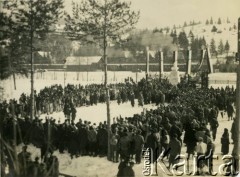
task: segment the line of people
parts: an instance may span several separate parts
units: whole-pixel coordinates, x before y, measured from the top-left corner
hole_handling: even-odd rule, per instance
[[[223,94],[225,98],[224,102],[233,105],[235,101],[235,90],[228,87],[224,89],[197,89],[194,87],[186,85],[182,83],[175,87],[165,81],[154,80],[150,81],[143,80],[136,84],[129,83],[121,84],[123,88],[130,88],[130,92],[136,91],[142,94],[142,104],[155,103],[159,105],[158,109],[148,111],[145,113],[137,114],[132,117],[120,118],[115,119],[111,127],[111,160],[115,162],[124,159],[131,159],[135,154],[135,163],[141,163],[141,150],[143,147],[159,148],[159,152],[153,157],[157,157],[162,150],[171,147],[172,141],[175,140],[175,144],[180,142],[181,147],[184,142],[187,146],[187,153],[192,155],[195,151],[195,147],[199,137],[215,139],[218,125],[217,116],[220,109],[219,106],[218,94]],[[31,143],[37,147],[41,148],[41,160],[47,152],[51,152],[58,150],[62,153],[67,150],[72,157],[81,155],[106,156],[108,148],[108,138],[107,123],[104,122],[97,125],[88,121],[84,121],[80,119],[77,123],[68,119],[62,124],[56,122],[56,119],[46,117],[46,120],[37,119],[31,120],[25,114],[24,119],[15,117],[12,110],[11,105],[6,108],[1,106],[1,111],[4,115],[1,119],[2,135],[3,139],[7,142],[17,139],[17,144],[22,143],[28,144]],[[174,164],[171,160],[175,155],[173,151],[170,151],[169,164]],[[208,123],[211,125],[211,131],[206,128]],[[14,134],[14,126],[17,131],[16,138]],[[181,138],[184,131],[185,135],[183,141]],[[206,142],[209,140],[203,140]],[[162,103],[167,102],[167,104]]]

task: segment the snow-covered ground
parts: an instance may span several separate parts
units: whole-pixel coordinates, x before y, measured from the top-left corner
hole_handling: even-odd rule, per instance
[[[101,122],[107,121],[107,119],[106,114],[107,116],[106,108],[106,104],[104,103],[103,103],[91,106],[86,106],[78,107],[77,110],[77,115],[75,121],[77,123],[80,118],[83,120],[91,121],[92,123],[96,123],[97,125]],[[110,111],[111,123],[113,120],[113,118],[121,117],[125,118],[126,117],[131,117],[135,114],[139,114],[144,111],[142,110],[144,109],[148,110],[152,109],[156,109],[156,106],[152,104],[150,105],[144,105],[143,107],[139,107],[138,104],[137,100],[135,100],[135,107],[132,107],[130,102],[124,103],[119,105],[118,106],[117,101],[114,101],[110,102]],[[55,112],[55,113],[48,115],[44,114],[40,115],[40,119],[45,119],[46,116],[51,118],[52,117],[61,123],[63,123],[65,119],[63,112]]]
[[[72,161],[69,156],[70,155],[65,154],[63,155],[56,152],[55,154],[57,155],[60,161],[60,170],[63,174],[64,173],[79,177],[112,177],[116,176],[118,169],[118,163],[114,163],[110,162],[105,158],[93,157],[86,157],[88,156],[75,158]],[[228,128],[229,132],[231,128],[232,121],[228,121],[225,114],[224,119],[222,119],[219,115],[218,119],[220,124],[217,132],[217,136],[215,142],[214,142],[216,146],[215,153],[217,156],[218,154],[218,160],[214,160],[213,165],[214,163],[213,168],[215,172],[218,172],[218,169],[219,166],[224,163],[224,160],[222,160],[220,139],[223,133],[224,129],[224,128]],[[144,175],[142,174],[143,168],[143,160],[141,164],[135,164],[133,168],[135,173],[136,177],[143,177]],[[157,168],[158,174],[158,176],[165,177],[167,176],[161,169],[159,165]],[[181,151],[182,155],[186,155],[186,148],[183,144]],[[190,170],[192,171],[193,169],[193,162],[191,158],[189,162],[190,166]],[[234,145],[230,144],[229,153],[230,155],[232,150],[233,146]],[[218,176],[222,176],[218,173],[217,177]],[[167,160],[165,163],[168,164]],[[190,176],[188,175],[182,175],[185,176]],[[162,163],[160,164],[164,167]],[[187,164],[186,161],[185,164]]]
[[[209,74],[209,87],[213,86],[212,87],[214,88],[221,87],[225,88],[224,87],[228,86],[232,87],[232,85],[235,89],[236,85],[237,77],[236,73],[211,73],[213,74]]]
[[[35,73],[34,78],[35,78],[34,87],[37,92],[38,92],[45,87],[48,87],[55,84],[60,84],[64,86],[64,85],[71,84],[77,85],[78,84],[84,85],[96,83],[94,84],[100,84],[104,83],[104,72],[66,72],[64,78],[64,72],[55,71],[48,71],[46,72],[40,73]],[[30,76],[29,78],[18,76],[16,78],[16,90],[14,90],[13,78],[10,78],[6,80],[1,81],[0,85],[3,89],[4,90],[0,90],[0,98],[9,99],[13,98],[18,99],[22,92],[23,93],[30,94],[31,87],[30,80]],[[135,82],[141,81],[140,80],[145,77],[145,72],[137,72],[139,73],[133,72],[124,71],[122,72],[115,72],[109,71],[108,74],[108,83],[117,83],[124,82],[126,78],[130,77],[131,79],[132,77]],[[157,72],[150,72],[150,76],[155,77],[157,77],[159,73]],[[165,72],[165,76],[166,76],[170,73]],[[185,74],[181,72],[180,72],[180,74]],[[64,80],[65,77],[65,82]]]
[[[11,78],[1,81],[0,85],[3,89],[0,90],[0,98],[9,99],[13,98],[18,99],[22,92],[23,93],[30,94],[30,77],[28,78],[17,76],[16,83],[16,90],[14,90],[13,79]],[[66,72],[65,78],[65,85],[70,84],[74,84],[74,85],[78,84],[85,85],[93,83],[100,84],[104,82],[104,72]],[[55,84],[59,84],[64,85],[64,72],[58,72],[49,71],[41,73],[36,73],[35,78],[34,89],[38,92],[45,87],[47,87]],[[218,87],[224,87],[228,85],[231,86],[236,86],[236,73],[214,73],[209,75],[209,86]],[[145,72],[137,72],[139,73],[131,72],[114,72],[108,71],[108,83],[115,83],[124,82],[125,79],[129,77],[133,78],[134,81],[139,81],[145,77]],[[159,72],[150,72],[150,75],[154,77],[158,77]],[[163,74],[167,77],[169,75],[169,71]],[[182,72],[180,72],[180,76],[185,74]]]
[[[99,157],[93,157],[85,156],[71,159],[69,153],[60,154],[57,150],[53,153],[59,158],[60,164],[60,172],[66,174],[79,177],[112,177],[116,176],[118,169],[118,163],[113,163],[107,160],[106,157],[101,158]],[[215,143],[216,147],[215,154],[218,155],[218,160],[214,160],[214,171],[218,172],[218,167],[225,162],[222,160],[220,139],[222,135],[225,127],[226,129],[227,127],[230,132],[232,121],[228,121],[225,114],[223,120],[219,114],[218,118],[219,122],[219,127],[217,131],[217,137],[214,143]],[[118,111],[123,112],[129,112],[129,116],[131,114],[137,113],[141,110],[137,107],[132,108],[130,104],[121,104],[119,107],[116,103],[112,103],[112,115],[118,115]],[[94,121],[100,120],[104,120],[104,116],[100,116],[105,112],[100,109],[104,107],[104,105],[99,105],[97,111],[95,106],[90,107],[80,108],[83,112],[78,112],[80,115],[87,112],[94,112],[94,116],[98,115]],[[145,175],[142,174],[143,166],[143,160],[141,164],[135,164],[133,168],[137,177],[141,177]],[[29,147],[29,151],[32,152],[32,158],[33,160],[36,156],[40,156],[40,150],[35,148],[30,145]],[[161,166],[157,166],[158,176],[166,176],[160,167]],[[182,155],[186,155],[186,148],[183,144],[182,149]],[[189,163],[190,165],[190,170],[194,169],[193,168],[193,163],[192,158]],[[229,155],[231,152],[234,145],[230,144]],[[19,153],[21,149],[21,144],[18,148]],[[151,106],[147,106],[149,109],[153,107]],[[169,162],[165,161],[166,165]],[[182,176],[188,176],[187,174]],[[160,164],[164,167],[162,163]],[[221,175],[216,175],[219,176]]]
[[[71,175],[81,177],[111,177],[116,176],[118,169],[118,163],[109,162],[106,158],[92,157],[85,156],[71,159],[68,153],[60,154],[57,151],[53,153],[59,158],[60,164],[60,172]],[[81,107],[77,109],[77,115],[76,122],[80,118],[84,120],[88,120],[92,122],[98,123],[106,120],[106,104],[98,104],[97,106]],[[22,92],[30,94],[30,78],[17,78],[17,91],[13,90],[13,85],[10,79],[0,83],[4,85],[4,94],[6,98],[18,98]],[[74,84],[81,84],[83,85],[93,83],[103,83],[103,72],[94,72],[92,73],[88,73],[88,81],[86,80],[87,76],[86,73],[80,73],[79,81],[77,78],[77,73],[67,73],[66,81],[65,84],[69,83]],[[46,86],[50,86],[54,84],[64,84],[63,73],[59,72],[47,72],[41,79],[40,73],[36,74],[35,87],[37,91],[38,91]],[[130,104],[130,102],[118,105],[115,101],[110,103],[111,109],[111,118],[120,116],[125,117],[133,116],[133,114],[140,113],[143,109],[143,107],[138,107],[136,101],[136,105],[133,109]],[[224,129],[225,128],[231,129],[232,120],[228,122],[225,114],[223,119],[219,116],[218,118],[220,125],[218,129],[216,141],[214,142],[216,146],[216,154],[219,155],[218,160],[214,160],[214,170],[217,171],[217,169],[224,161],[222,160],[220,139]],[[125,78],[130,77],[139,80],[145,76],[144,72],[138,74],[130,72],[109,72],[109,82],[114,83],[119,82],[123,82]],[[232,73],[216,73],[209,76],[210,80],[214,81],[227,80],[236,81],[236,74]],[[143,176],[142,171],[143,167],[143,163],[141,164],[136,164],[133,168],[137,177]],[[47,116],[53,117],[61,122],[65,121],[63,113],[59,112]],[[32,152],[32,159],[40,155],[40,150],[32,146],[29,146],[29,151]],[[216,82],[211,84],[215,87],[225,86],[226,85]],[[162,170],[158,166],[158,176],[165,176]],[[146,105],[144,108],[149,109],[153,109],[156,107],[152,105]],[[182,154],[186,155],[186,147],[182,146]],[[229,152],[231,153],[233,145],[231,143]],[[192,160],[190,160],[190,170],[192,167]],[[21,146],[18,146],[18,152],[21,150]],[[43,119],[47,115],[40,115]],[[158,73],[152,73],[153,75]]]

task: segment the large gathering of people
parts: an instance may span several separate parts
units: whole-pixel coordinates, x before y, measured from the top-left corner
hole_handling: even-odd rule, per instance
[[[185,144],[188,158],[195,154],[198,156],[203,155],[209,155],[210,151],[214,149],[214,143],[219,124],[218,119],[219,113],[222,117],[225,111],[229,121],[233,119],[236,89],[228,87],[219,89],[207,88],[200,89],[193,85],[186,82],[182,82],[176,86],[171,85],[167,79],[154,79],[147,81],[144,79],[135,84],[131,79],[123,83],[109,85],[110,95],[110,100],[116,100],[119,104],[129,101],[134,108],[136,99],[139,107],[145,104],[157,104],[157,109],[149,109],[139,114],[135,114],[131,117],[118,117],[114,118],[110,128],[111,135],[110,142],[110,147],[111,155],[109,159],[114,162],[124,162],[132,160],[137,164],[141,164],[143,148],[151,148],[153,153],[153,161],[156,161],[159,156],[163,151],[166,152],[163,158],[167,158],[169,163],[168,169],[176,163],[175,157],[180,154],[182,148]],[[5,149],[1,153],[2,161],[7,163],[12,174],[16,172],[16,161],[20,164],[18,168],[20,172],[19,176],[58,176],[58,158],[52,154],[57,150],[61,153],[68,152],[72,158],[83,156],[97,156],[102,157],[107,156],[108,148],[108,126],[106,121],[97,124],[77,117],[77,107],[102,103],[106,102],[106,94],[104,85],[93,84],[85,86],[77,85],[68,85],[64,88],[60,85],[55,85],[51,87],[45,88],[38,93],[35,92],[35,104],[36,110],[34,119],[30,119],[30,97],[23,93],[17,102],[17,100],[4,101],[0,104],[1,126],[1,134]],[[66,118],[64,123],[60,123],[54,118],[47,116],[44,121],[37,116],[44,113],[50,114],[57,111],[63,111]],[[221,138],[222,150],[222,154],[228,154],[230,141],[229,136],[229,130],[225,129]],[[41,149],[41,156],[32,161],[30,157],[32,155],[26,150],[29,143]],[[25,144],[22,151],[18,156],[14,155],[14,146],[21,143]],[[231,130],[233,142],[235,141],[234,132],[235,127],[234,122]],[[201,174],[201,165],[199,162],[197,174]],[[209,174],[213,170],[209,168]]]

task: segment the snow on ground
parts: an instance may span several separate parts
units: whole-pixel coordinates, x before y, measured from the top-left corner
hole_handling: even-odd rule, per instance
[[[108,161],[105,156],[101,158],[99,157],[93,157],[85,156],[71,159],[69,153],[60,154],[57,150],[53,153],[59,158],[60,164],[60,172],[66,174],[79,177],[115,177],[117,173],[119,164]],[[214,160],[214,171],[218,172],[218,167],[225,162],[222,160],[220,139],[223,133],[225,127],[229,129],[229,133],[231,128],[232,122],[227,120],[227,115],[225,114],[223,119],[219,114],[218,118],[219,122],[219,127],[217,131],[217,135],[215,143],[216,147],[215,154],[218,155],[218,160]],[[129,111],[129,115],[134,113],[137,113],[139,108],[137,107],[131,108],[130,103],[122,104],[119,106],[115,103],[110,105],[113,106],[112,113],[114,115],[118,115],[119,110],[124,112],[126,109],[132,111]],[[99,120],[105,116],[101,117],[102,112],[101,109],[103,109],[104,105],[99,105],[97,110],[97,106],[85,107],[78,109],[80,110],[92,113],[94,112],[94,115],[98,115]],[[133,168],[137,177],[142,177],[143,160],[141,164],[135,164]],[[32,154],[32,158],[33,160],[36,156],[40,156],[40,150],[35,148],[30,145],[28,149]],[[159,166],[157,168],[158,176],[166,176]],[[182,150],[182,154],[185,155],[186,153],[186,148],[183,144]],[[189,163],[190,165],[190,170],[194,169],[193,168],[193,163],[192,158]],[[230,144],[229,153],[230,155],[232,150],[233,146],[234,145]],[[18,146],[18,152],[20,152],[22,146]],[[165,168],[162,163],[160,164]],[[78,114],[82,114],[79,111]],[[94,121],[98,121],[95,118]],[[188,176],[187,174],[182,176]],[[168,164],[167,160],[165,163]],[[216,176],[220,176],[219,174]],[[149,107],[152,108],[152,106]],[[231,138],[231,132],[230,135]]]
[[[63,173],[80,177],[111,177],[116,176],[118,169],[118,163],[109,162],[106,158],[92,157],[88,157],[88,156],[71,159],[68,153],[60,154],[57,151],[53,153],[59,158],[60,164],[60,172]],[[77,109],[77,113],[76,122],[80,118],[91,121],[93,123],[98,123],[106,120],[106,104],[100,104],[88,107],[84,106]],[[18,98],[22,92],[29,94],[30,92],[30,79],[23,78],[19,78],[16,80],[17,84],[17,90],[13,91],[13,85],[11,80],[6,80],[2,83],[5,90],[4,96],[7,98]],[[50,86],[54,84],[64,84],[63,72],[46,72],[44,76],[41,76],[40,73],[36,74],[35,87],[37,91],[38,91],[46,86]],[[69,83],[74,84],[81,84],[83,85],[93,83],[103,83],[103,72],[98,72],[88,73],[88,81],[85,79],[87,78],[86,73],[80,73],[78,81],[77,78],[77,73],[69,73],[67,75],[65,84]],[[137,100],[134,108],[131,107],[130,102],[118,105],[115,100],[110,104],[111,108],[111,118],[120,116],[125,117],[132,116],[137,113],[143,112],[143,107],[137,107]],[[216,148],[216,154],[219,155],[218,160],[214,160],[214,170],[217,171],[217,169],[223,162],[221,154],[221,148],[220,139],[224,129],[225,128],[231,129],[232,120],[228,122],[225,114],[223,119],[219,116],[218,118],[220,125],[218,129],[216,141],[215,140]],[[221,80],[231,81],[230,84],[235,85],[236,77],[236,73],[216,73],[209,75],[210,86],[219,87],[225,87],[229,83],[221,83]],[[138,81],[145,76],[145,72],[138,73],[138,74],[130,72],[109,72],[109,82],[113,83],[124,82],[124,78],[131,77]],[[137,177],[143,176],[142,171],[143,167],[143,163],[134,166],[133,168]],[[32,159],[40,155],[40,150],[30,145],[29,150],[32,154]],[[64,121],[64,116],[62,112],[54,113],[49,117],[53,117],[62,122]],[[158,166],[158,176],[165,176],[163,172]],[[151,109],[156,107],[152,105],[146,105],[144,108]],[[186,147],[182,146],[182,154],[186,155]],[[231,143],[229,154],[231,154],[233,145]],[[22,146],[18,146],[17,149],[19,153]],[[190,170],[192,167],[192,160],[190,160]],[[43,119],[47,115],[40,115]],[[152,73],[153,75],[158,73]]]
[[[22,93],[30,94],[31,87],[30,82],[30,78],[26,78],[17,76],[16,83],[16,90],[14,90],[13,82],[12,78],[7,80],[3,80],[0,84],[3,88],[0,92],[0,98],[9,99],[13,98],[18,99]],[[76,85],[79,84],[84,85],[96,83],[97,84],[102,84],[104,81],[104,72],[66,72],[65,86],[67,83]],[[60,84],[64,86],[64,72],[47,71],[42,73],[36,73],[35,78],[34,89],[38,92],[45,87],[48,87],[55,84]],[[231,85],[236,85],[236,73],[214,73],[209,75],[209,86],[218,87],[224,87],[228,85],[233,86]],[[139,81],[143,78],[145,78],[145,72],[116,72],[108,71],[108,83],[117,83],[124,82],[125,79],[129,77],[133,78],[134,81]],[[160,73],[156,72],[150,72],[150,76],[156,77]],[[166,78],[170,72],[166,72],[165,74]],[[180,71],[180,75],[183,75],[184,73]]]
[[[45,87],[49,87],[49,86],[57,84],[61,84],[63,86],[68,84],[72,84],[76,85],[79,84],[84,85],[96,83],[94,84],[103,84],[104,82],[104,72],[66,72],[65,75],[65,84],[64,81],[64,72],[55,71],[48,71],[41,73],[39,72],[34,75],[35,80],[34,85],[35,90],[38,92]],[[22,77],[17,75],[16,80],[16,90],[14,90],[14,88],[13,79],[11,78],[1,81],[0,85],[3,89],[4,90],[0,90],[0,95],[2,95],[2,98],[6,99],[17,98],[23,93],[30,94],[31,89],[30,78]],[[113,72],[109,71],[108,74],[108,83],[117,83],[124,82],[126,78],[131,77],[135,81],[139,81],[143,78],[145,77],[145,72],[140,72],[136,73],[132,72]],[[150,75],[154,76],[159,73],[155,72],[150,72]]]
[[[106,118],[107,112],[107,108],[105,103],[95,105],[91,106],[84,106],[76,108],[77,110],[77,115],[75,121],[77,123],[80,118],[83,120],[87,120],[97,124],[104,121],[107,121],[107,116]],[[156,107],[154,104],[146,105],[142,106],[144,107],[138,106],[137,100],[135,100],[135,107],[132,107],[130,102],[124,103],[119,105],[118,106],[117,101],[111,101],[110,104],[110,112],[111,122],[112,122],[114,117],[120,117],[120,116],[124,118],[127,117],[131,117],[135,114],[140,114],[143,110],[144,109],[148,110],[152,109],[156,109]],[[63,112],[54,112],[53,114],[49,114],[49,115],[44,114],[40,115],[40,119],[45,119],[46,116],[51,118],[52,117],[61,123],[63,123],[65,119]]]
[[[77,115],[75,121],[76,122],[78,122],[79,118],[90,121],[93,123],[99,124],[99,122],[107,121],[106,115],[107,115],[106,103],[102,103],[96,105],[90,106],[86,106],[78,107],[77,110]],[[110,104],[110,112],[111,122],[112,122],[114,117],[120,117],[120,114],[123,118],[127,117],[131,117],[135,114],[140,114],[143,110],[144,109],[151,110],[149,109],[154,109],[157,107],[153,104],[149,105],[144,105],[143,107],[139,107],[138,104],[137,100],[135,100],[135,107],[132,107],[130,102],[124,103],[119,105],[118,106],[117,101],[111,101]],[[58,120],[62,123],[64,122],[65,118],[63,112],[55,112],[55,113],[48,115],[44,114],[40,115],[40,118],[43,119],[47,116],[51,118],[52,117],[58,121]]]
[[[221,87],[225,88],[227,86],[233,87],[232,86],[235,88],[236,87],[236,83],[237,77],[236,73],[213,73],[208,75],[209,79],[209,87],[211,87],[216,88]]]

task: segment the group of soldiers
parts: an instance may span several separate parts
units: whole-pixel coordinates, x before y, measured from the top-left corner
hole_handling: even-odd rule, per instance
[[[110,85],[110,88],[114,88],[110,94],[111,101],[117,99],[119,103],[130,101],[132,106],[134,106],[133,102],[137,97],[139,106],[151,103],[158,105],[158,109],[150,110],[140,114],[136,114],[132,117],[121,118],[115,118],[111,127],[111,155],[110,159],[114,162],[131,159],[135,156],[135,163],[141,163],[142,155],[142,148],[160,149],[154,152],[154,158],[158,157],[158,154],[170,147],[169,164],[172,165],[174,156],[179,153],[179,148],[174,148],[180,141],[180,151],[183,143],[187,145],[187,152],[189,155],[194,153],[199,137],[203,137],[204,141],[208,143],[210,139],[215,141],[218,124],[217,116],[219,112],[229,111],[229,121],[233,116],[233,111],[228,110],[235,102],[235,89],[228,87],[221,89],[206,88],[204,89],[197,89],[193,86],[182,83],[176,87],[171,85],[167,80],[160,80],[155,79],[148,81],[143,79],[138,83],[128,82],[115,85]],[[108,149],[108,136],[107,123],[102,121],[99,125],[79,118],[78,122],[72,120],[66,110],[66,119],[64,123],[57,122],[56,119],[47,117],[43,120],[37,117],[31,121],[28,110],[24,109],[16,110],[16,101],[11,100],[10,103],[5,102],[0,104],[2,118],[1,119],[1,134],[4,141],[8,143],[15,141],[16,145],[21,143],[28,144],[32,144],[41,149],[41,162],[47,156],[57,150],[61,153],[68,151],[72,158],[85,155],[96,156],[102,157],[107,155]],[[65,110],[69,109],[72,113],[73,108],[87,104],[95,104],[106,101],[104,86],[94,84],[85,87],[69,85],[64,89],[60,86],[54,86],[46,88],[39,93],[41,101],[36,100],[36,106],[38,111],[44,112],[45,108],[41,108],[47,98],[52,104],[57,100],[64,100],[65,105],[61,106],[62,103],[56,103],[52,111]],[[19,104],[24,104],[28,105],[29,99],[24,93],[20,99]],[[211,130],[206,129],[209,122]],[[182,134],[185,130],[185,135],[182,140]],[[97,99],[91,102],[91,97]],[[7,159],[11,158],[6,153]],[[70,110],[66,105],[70,104]]]
[[[46,87],[38,93],[35,90],[34,95],[35,101],[34,105],[35,109],[35,115],[46,114],[50,114],[54,112],[58,112],[63,111],[67,118],[75,118],[76,112],[76,108],[82,106],[96,105],[99,103],[105,103],[107,98],[106,97],[106,87],[102,84],[92,84],[84,86],[80,85],[72,85],[68,84],[64,89],[61,85],[54,85],[50,87]],[[133,81],[127,81],[124,83],[115,84],[111,84],[108,86],[109,94],[110,101],[117,100],[118,104],[124,103],[130,101],[132,106],[135,107],[135,99],[138,99],[138,105],[142,106],[145,104],[154,103],[158,104],[165,99],[164,89],[166,92],[170,85],[166,80],[159,86],[153,81],[151,82],[144,80],[144,79],[138,83],[134,83]],[[18,100],[14,99],[11,99],[7,102],[5,99],[0,105],[1,112],[4,117],[9,113],[13,114],[13,116],[18,116],[25,117],[30,115],[31,111],[31,95],[27,95],[23,93]]]

